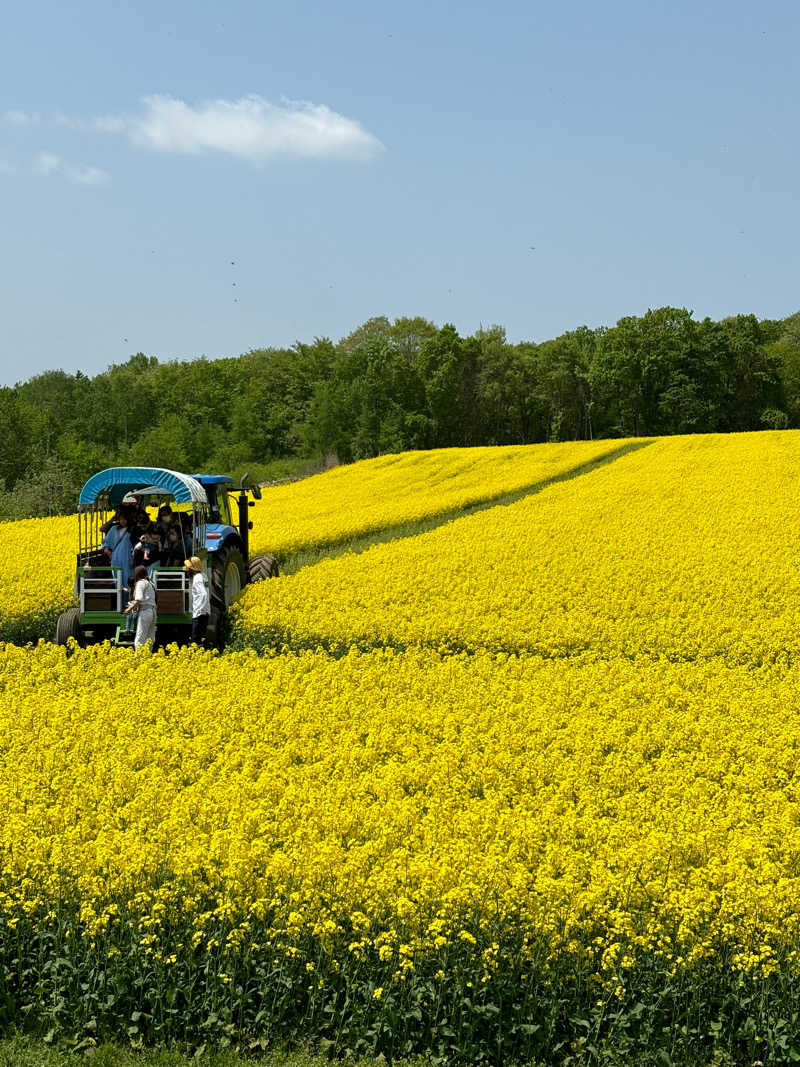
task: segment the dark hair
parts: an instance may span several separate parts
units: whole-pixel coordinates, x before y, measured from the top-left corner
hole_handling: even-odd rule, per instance
[[[148,579],[148,575],[147,568],[141,565],[136,567],[134,572],[133,579],[135,583],[142,579]]]

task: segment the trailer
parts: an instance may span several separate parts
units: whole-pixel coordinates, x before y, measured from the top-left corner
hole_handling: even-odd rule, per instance
[[[276,559],[269,555],[250,556],[249,545],[252,526],[248,511],[262,495],[257,485],[247,485],[247,475],[241,481],[238,494],[232,493],[233,480],[224,474],[184,474],[163,468],[113,467],[94,474],[81,489],[78,502],[78,543],[74,588],[75,604],[59,616],[56,629],[56,643],[65,644],[72,637],[81,645],[109,639],[123,645],[130,640],[124,610],[128,597],[126,547],[112,561],[108,535],[115,525],[122,529],[120,515],[131,516],[134,523],[153,522],[165,504],[172,510],[188,557],[197,556],[208,581],[211,607],[206,640],[211,647],[224,648],[228,610],[245,586],[279,574]],[[156,562],[148,572],[155,587],[159,641],[187,639],[192,631],[190,579],[182,565],[164,566]]]

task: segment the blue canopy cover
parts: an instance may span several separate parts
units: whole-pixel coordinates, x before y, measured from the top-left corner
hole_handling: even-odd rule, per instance
[[[156,487],[163,488],[164,492],[172,496],[177,503],[194,503],[207,505],[208,501],[205,490],[194,477],[166,469],[133,467],[116,467],[104,470],[92,476],[82,488],[79,499],[79,509],[89,508],[96,503],[98,496],[107,492],[108,503],[113,506],[119,503],[126,494],[148,487]]]

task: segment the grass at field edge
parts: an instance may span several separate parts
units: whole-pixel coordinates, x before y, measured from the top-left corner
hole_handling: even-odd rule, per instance
[[[331,1062],[327,1057],[300,1052],[246,1053],[234,1050],[206,1051],[187,1053],[172,1049],[137,1050],[108,1043],[75,1051],[49,1046],[42,1041],[27,1037],[17,1036],[0,1040],[0,1067],[74,1067],[81,1062],[89,1062],[94,1067],[198,1067],[296,1067],[324,1067]],[[351,1060],[347,1063],[354,1067],[373,1067],[384,1060]],[[395,1061],[396,1067],[410,1067],[420,1065],[425,1061],[419,1060]]]
[[[0,1039],[0,1067],[74,1067],[81,1062],[88,1062],[94,1067],[327,1067],[332,1063],[343,1063],[350,1067],[376,1067],[387,1062],[383,1057],[333,1060],[323,1055],[300,1052],[271,1051],[266,1053],[229,1050],[188,1053],[166,1048],[141,1050],[107,1044],[75,1050],[52,1047],[39,1040],[23,1036]],[[624,1064],[628,1067],[663,1067],[666,1061],[655,1054],[642,1057],[634,1057],[608,1046],[599,1048],[575,1049],[570,1055],[545,1062],[529,1062],[521,1067],[549,1067],[556,1064],[568,1064],[572,1067],[599,1067]],[[710,1058],[668,1061],[673,1067],[736,1067],[737,1062],[718,1049]],[[392,1061],[392,1067],[429,1067],[432,1061],[422,1057]]]

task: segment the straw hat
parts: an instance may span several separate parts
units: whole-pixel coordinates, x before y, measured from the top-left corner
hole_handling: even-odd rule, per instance
[[[200,558],[196,556],[192,556],[191,558],[184,561],[184,566],[194,571],[198,572],[202,572],[202,564]]]

